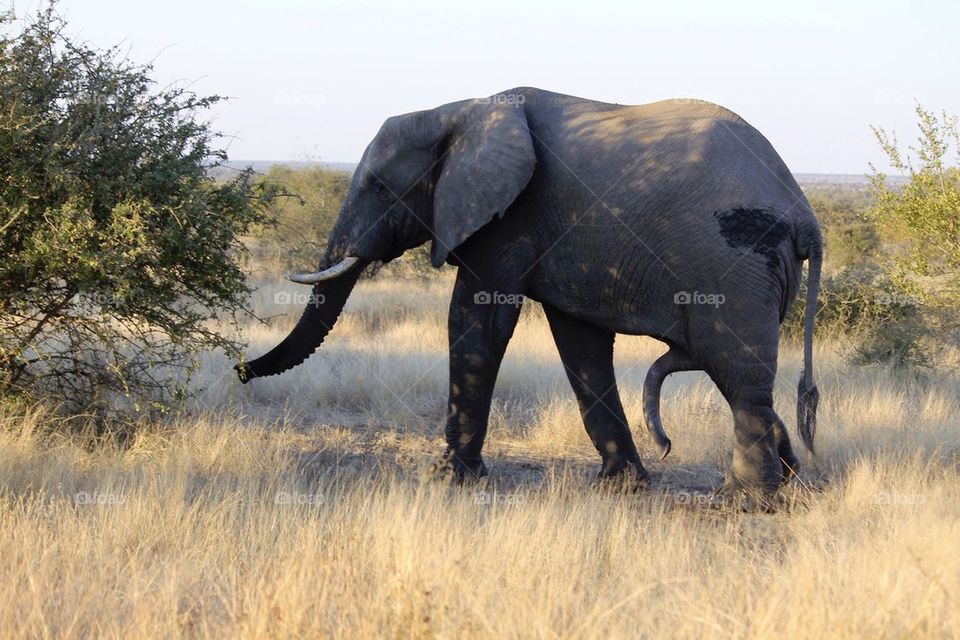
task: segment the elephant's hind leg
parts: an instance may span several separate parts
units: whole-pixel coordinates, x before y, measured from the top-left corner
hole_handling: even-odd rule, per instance
[[[741,490],[759,501],[766,501],[787,479],[790,472],[787,467],[790,462],[796,463],[780,418],[774,410],[772,401],[775,364],[774,359],[772,364],[762,361],[730,363],[714,376],[719,388],[729,403],[733,414],[735,435],[732,465],[724,486],[730,492]]]
[[[569,380],[576,396],[585,427],[602,460],[600,478],[622,475],[632,466],[637,479],[644,485],[650,477],[642,464],[628,425],[619,395],[613,367],[613,353],[614,333],[583,322],[548,305],[543,306]]]
[[[774,427],[774,435],[778,453],[783,469],[783,483],[785,484],[791,480],[798,473],[800,465],[799,460],[793,450],[789,438],[786,428],[782,420],[778,417]]]
[[[766,316],[753,317],[733,315],[721,317],[705,314],[695,326],[693,338],[699,346],[696,350],[697,358],[702,358],[704,367],[730,406],[734,421],[734,441],[732,463],[724,483],[724,491],[732,496],[745,493],[758,503],[764,503],[776,492],[790,472],[785,467],[795,461],[781,420],[773,408],[773,391],[776,374],[779,329],[775,309]]]
[[[669,454],[672,445],[663,428],[660,415],[660,394],[662,385],[666,377],[675,372],[697,370],[703,369],[691,357],[673,345],[667,352],[661,356],[650,366],[645,380],[643,392],[643,401],[644,419],[648,432],[659,452],[661,461]]]

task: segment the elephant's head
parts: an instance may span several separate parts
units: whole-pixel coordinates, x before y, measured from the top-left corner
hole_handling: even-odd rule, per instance
[[[366,150],[353,177],[317,272],[289,277],[296,282],[313,285],[315,293],[295,328],[280,344],[264,356],[236,368],[243,383],[253,378],[281,373],[302,363],[321,343],[334,324],[363,268],[373,261],[387,262],[432,239],[431,260],[438,267],[451,258],[451,253],[479,229],[504,212],[526,186],[533,173],[536,158],[522,103],[490,99],[466,101],[388,119]]]

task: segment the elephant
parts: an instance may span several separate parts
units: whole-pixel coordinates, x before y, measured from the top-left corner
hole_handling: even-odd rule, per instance
[[[699,100],[669,100],[634,106],[599,102],[523,86],[488,97],[460,101],[387,119],[362,155],[316,271],[287,277],[314,286],[314,295],[291,333],[265,356],[235,366],[241,381],[278,374],[302,363],[323,343],[366,265],[388,262],[429,241],[432,266],[453,265],[457,270],[449,311],[449,401],[441,468],[458,480],[487,475],[481,454],[498,369],[526,297],[541,304],[578,403],[584,427],[602,459],[598,477],[650,483],[624,413],[613,367],[613,342],[617,333],[649,336],[665,343],[669,350],[651,365],[644,386],[644,419],[662,459],[671,449],[659,415],[660,388],[667,375],[680,370],[706,371],[732,409],[735,438],[731,464],[720,489],[771,497],[797,468],[797,458],[772,401],[780,326],[799,289],[803,261],[809,260],[803,343],[803,371],[798,384],[797,431],[812,454],[819,394],[812,375],[812,340],[822,258],[822,235],[809,203],[773,146],[752,125],[725,108]]]

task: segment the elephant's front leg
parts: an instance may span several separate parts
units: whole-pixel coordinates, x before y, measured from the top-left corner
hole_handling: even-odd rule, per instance
[[[450,380],[448,412],[445,434],[448,447],[444,459],[444,467],[452,471],[458,481],[467,476],[486,476],[486,469],[481,456],[495,382],[502,359],[519,317],[522,297],[493,291],[462,267],[458,274],[450,306],[448,328],[450,348]]]

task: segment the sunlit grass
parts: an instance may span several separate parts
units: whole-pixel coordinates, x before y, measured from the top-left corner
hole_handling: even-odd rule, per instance
[[[656,462],[641,426],[640,390],[647,366],[664,348],[652,340],[624,337],[617,340],[617,369],[627,414],[656,481],[654,491],[634,496],[601,491],[589,482],[599,460],[586,435],[544,319],[535,309],[525,312],[502,369],[485,452],[493,475],[480,485],[457,488],[422,481],[423,471],[441,450],[447,376],[445,315],[450,282],[422,286],[376,281],[361,285],[321,351],[294,372],[240,386],[224,357],[210,355],[203,364],[195,409],[171,423],[139,425],[124,438],[99,438],[77,420],[64,424],[43,408],[7,408],[0,416],[0,635],[75,636],[527,637],[954,637],[960,627],[960,556],[955,549],[960,536],[960,392],[952,375],[921,381],[892,371],[853,368],[835,353],[839,343],[820,344],[815,358],[822,396],[817,459],[807,459],[801,483],[787,492],[788,503],[776,514],[747,514],[707,508],[697,496],[721,476],[733,440],[729,410],[704,374],[677,374],[665,386],[662,415],[675,447],[666,462]],[[289,317],[249,331],[251,356],[270,348],[296,319],[297,305],[274,304],[274,289],[263,288],[258,305],[265,316],[288,311]],[[793,426],[798,352],[784,348],[775,401],[780,414]]]

